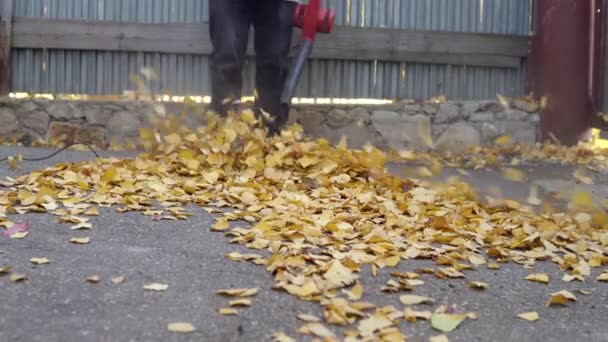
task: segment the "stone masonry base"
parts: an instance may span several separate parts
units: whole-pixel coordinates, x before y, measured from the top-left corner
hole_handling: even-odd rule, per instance
[[[292,108],[290,115],[290,123],[299,123],[308,135],[328,138],[330,142],[337,142],[343,134],[348,138],[349,146],[359,148],[368,143],[384,149],[412,149],[463,150],[474,146],[490,144],[499,136],[511,136],[512,140],[524,144],[533,144],[539,140],[539,109],[537,105],[528,101],[514,99],[507,102],[490,101],[402,102],[380,106],[299,105]],[[187,105],[179,103],[154,103],[138,101],[117,101],[109,102],[34,100],[29,99],[2,99],[0,103],[0,136],[3,141],[16,141],[27,145],[38,142],[55,144],[59,142],[68,143],[75,142],[92,144],[100,148],[106,148],[114,144],[136,143],[139,133],[139,129],[148,125],[151,119],[159,115],[180,114],[189,120],[189,125],[200,124],[204,108],[200,105]]]

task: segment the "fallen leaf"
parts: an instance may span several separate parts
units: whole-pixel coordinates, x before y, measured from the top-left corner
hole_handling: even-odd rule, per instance
[[[538,206],[542,204],[542,202],[539,198],[539,194],[538,193],[539,191],[538,186],[534,185],[533,184],[530,188],[530,192],[528,197],[526,201],[527,201],[527,203],[531,205]]]
[[[71,227],[71,230],[77,230],[90,229],[92,228],[92,224],[87,222],[82,222],[78,224]]]
[[[14,273],[10,275],[9,280],[15,282],[20,282],[26,280],[27,280],[27,276],[24,274],[20,274]]]
[[[591,176],[589,176],[585,170],[579,168],[575,171],[573,175],[575,179],[576,180],[580,183],[588,185],[590,185],[594,184],[593,179]]]
[[[570,301],[576,301],[577,299],[575,295],[568,291],[564,290],[561,291],[553,293],[547,303],[547,306],[556,305],[565,305]]]
[[[7,273],[11,271],[12,267],[10,266],[4,266],[0,267],[0,275],[6,274]]]
[[[606,282],[608,282],[608,271],[606,272],[605,272],[599,275],[596,279],[596,280]]]
[[[307,314],[300,314],[296,317],[299,319],[306,322],[319,322],[320,320],[319,318],[313,315]]]
[[[364,319],[359,322],[358,329],[363,337],[367,337],[372,336],[376,332],[394,325],[392,321],[387,315],[387,314],[379,310],[372,315]]]
[[[252,301],[249,299],[239,299],[235,300],[229,301],[229,305],[232,307],[248,307],[252,305]]]
[[[512,142],[512,138],[509,136],[501,136],[496,139],[495,142],[498,145],[506,145],[511,143]]]
[[[277,332],[273,334],[273,342],[295,342],[297,341],[293,338],[287,335],[283,332]]]
[[[256,288],[242,288],[240,289],[222,289],[217,291],[217,294],[223,295],[231,297],[247,297],[256,295],[258,293],[258,289]]]
[[[347,296],[349,299],[353,300],[357,300],[361,299],[364,290],[362,285],[360,284],[362,283],[358,283],[353,286],[351,290],[342,290]]]
[[[439,336],[434,336],[429,338],[429,342],[449,342],[449,340],[447,336],[445,335],[437,335]]]
[[[37,265],[42,265],[50,263],[50,260],[47,258],[37,258],[35,257],[30,259],[30,262]]]
[[[474,254],[468,257],[469,262],[474,265],[481,265],[486,264],[487,261],[483,258],[478,255]]]
[[[357,278],[357,276],[353,274],[353,272],[342,264],[339,260],[333,260],[328,270],[324,273],[324,278],[328,280],[333,287],[340,287],[348,285],[353,283]]]
[[[323,324],[314,322],[312,323],[308,323],[300,327],[297,331],[298,333],[317,336],[318,337],[332,338],[335,337],[335,334],[325,327]]]
[[[126,279],[125,280],[125,276],[117,276],[112,278],[112,282],[116,284],[122,284],[124,283]]]
[[[143,289],[150,291],[155,291],[160,292],[164,291],[168,289],[168,284],[155,283],[151,283],[151,284],[144,285]]]
[[[511,168],[507,168],[503,169],[503,176],[507,179],[514,182],[521,182],[525,181],[527,176],[526,175],[523,171],[517,169]]]
[[[476,289],[480,289],[481,290],[489,288],[489,284],[484,282],[472,281],[470,282],[469,283],[469,287]]]
[[[549,275],[545,274],[529,274],[529,275],[525,277],[525,280],[547,284],[550,282],[550,278]]]
[[[238,315],[238,310],[233,308],[219,308],[217,312],[221,315],[227,316]]]
[[[26,233],[29,231],[29,225],[25,222],[16,222],[18,223],[14,223],[8,227],[7,228],[3,233],[4,236],[8,236],[13,238],[12,236],[18,233]],[[24,237],[28,235],[26,234],[22,236]],[[18,238],[20,237],[16,237],[14,238]]]
[[[399,297],[400,302],[405,305],[429,304],[434,302],[435,301],[431,298],[423,296],[411,295],[403,295]]]
[[[230,226],[230,224],[227,219],[223,218],[221,218],[217,220],[217,221],[212,227],[211,231],[223,231],[229,228]]]
[[[28,236],[29,232],[27,231],[23,232],[18,232],[14,233],[9,236],[12,239],[22,239]]]
[[[91,216],[97,216],[99,215],[99,211],[97,207],[91,207],[83,213],[84,215]]]
[[[439,331],[444,332],[450,332],[457,328],[468,316],[465,314],[456,314],[438,313],[434,313],[431,317],[431,324],[433,328]]]
[[[93,275],[95,276],[91,276],[87,278],[87,280],[90,284],[91,283],[95,284],[100,282],[101,280],[101,279],[99,275]]]
[[[527,312],[519,314],[516,316],[518,317],[525,320],[530,321],[535,321],[539,319],[539,314],[535,311],[531,311],[533,312]]]
[[[70,241],[71,243],[78,244],[86,244],[90,243],[90,238],[88,237],[78,237],[76,238],[71,238]]]
[[[176,322],[174,323],[170,323],[167,325],[167,329],[172,332],[181,333],[191,333],[196,331],[196,329],[193,324],[186,322]]]

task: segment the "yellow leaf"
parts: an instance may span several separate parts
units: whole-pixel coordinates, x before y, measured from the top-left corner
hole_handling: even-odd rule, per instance
[[[297,160],[298,164],[304,168],[308,168],[309,166],[316,165],[318,162],[319,164],[319,159],[315,157],[309,156],[305,156]]]
[[[116,180],[118,175],[117,173],[117,169],[113,167],[106,170],[101,178],[101,182],[103,183],[108,184]]]
[[[228,229],[230,226],[230,224],[226,218],[221,218],[216,221],[216,222],[212,227],[211,231],[222,231]]]
[[[93,275],[95,276],[91,276],[87,278],[87,281],[90,283],[98,283],[102,280],[101,279],[99,275]]]
[[[317,336],[318,337],[332,338],[335,337],[335,334],[325,327],[323,324],[314,322],[312,323],[308,323],[300,327],[297,331],[298,333]]]
[[[449,342],[449,340],[447,336],[445,335],[437,335],[439,336],[434,336],[429,338],[429,342]]]
[[[78,237],[76,238],[71,238],[70,241],[71,243],[78,244],[86,244],[90,243],[90,238],[88,237]]]
[[[576,191],[573,195],[571,202],[572,205],[577,209],[586,209],[592,207],[593,207],[593,199],[591,194],[587,192],[583,191]]]
[[[469,283],[469,287],[476,289],[481,289],[479,290],[487,289],[489,286],[489,284],[484,282],[472,281],[470,282]]]
[[[525,320],[530,321],[535,321],[539,319],[539,314],[535,311],[531,311],[533,312],[527,312],[519,314],[516,316],[518,317]]]
[[[229,300],[229,305],[233,307],[248,307],[252,305],[252,301],[249,299],[238,299],[230,301]]]
[[[552,294],[550,299],[548,300],[547,305],[547,306],[556,305],[565,305],[570,301],[576,301],[577,299],[575,295],[570,292],[565,290],[563,290]]]
[[[167,290],[168,288],[168,284],[156,283],[152,283],[150,284],[144,285],[143,289],[146,290],[151,291],[162,292]]]
[[[526,178],[526,174],[522,171],[517,169],[511,168],[506,168],[504,169],[503,170],[503,175],[505,178],[514,182],[523,182]]]
[[[378,310],[377,312],[370,316],[364,319],[359,322],[358,329],[363,337],[372,336],[375,332],[389,327],[394,326],[394,324],[390,318],[384,313]]]
[[[415,305],[428,303],[429,304],[434,302],[435,301],[431,298],[423,296],[411,295],[403,295],[399,297],[400,302],[405,305]]]
[[[20,274],[14,273],[10,275],[9,279],[13,282],[20,282],[26,280],[27,280],[27,276],[24,274]]]
[[[481,265],[486,264],[486,260],[478,255],[474,254],[468,257],[469,262],[474,265]]]
[[[495,140],[495,143],[498,145],[506,145],[511,143],[512,139],[510,136],[501,136]]]
[[[530,281],[542,283],[547,284],[549,283],[550,279],[549,275],[545,274],[529,274],[529,275],[525,277],[525,279]]]
[[[99,215],[99,211],[97,207],[92,207],[90,208],[84,212],[84,215],[91,216],[97,216]]]
[[[74,230],[91,229],[92,228],[92,224],[87,222],[82,222],[78,224],[71,227],[71,228],[69,229]]]
[[[431,324],[433,328],[439,331],[444,332],[448,332],[452,331],[458,327],[469,315],[463,314],[453,314],[439,313],[435,312],[431,317]]]
[[[0,268],[0,275],[4,275],[2,274],[7,273],[11,271],[12,267],[10,266],[3,266],[1,267]]]
[[[210,171],[212,172],[207,172],[203,173],[203,178],[206,182],[210,184],[214,184],[218,181],[220,176],[218,172],[214,171]]]
[[[581,169],[577,169],[574,173],[574,178],[579,182],[583,184],[591,185],[594,184],[593,179],[592,177],[587,174],[585,170]]]
[[[174,323],[170,323],[167,325],[167,329],[172,332],[181,333],[191,333],[196,331],[196,329],[193,324],[186,322],[176,322]]]
[[[30,262],[37,265],[42,265],[50,263],[50,260],[47,258],[39,258],[35,257],[30,259]]]
[[[325,272],[324,277],[334,287],[340,287],[349,285],[353,283],[357,278],[357,277],[350,269],[346,267],[338,260],[333,260],[329,269]]]
[[[606,272],[605,272],[599,275],[596,279],[596,280],[601,281],[608,282],[608,271]]]
[[[282,332],[277,332],[273,334],[273,342],[296,342],[296,340],[290,337],[284,333]]]
[[[238,315],[238,310],[233,308],[219,308],[218,310],[218,314],[227,316]]]
[[[342,290],[347,296],[349,299],[353,300],[357,300],[361,299],[364,290],[362,285],[360,284],[362,283],[357,283],[349,290]]]
[[[313,315],[305,314],[300,314],[296,317],[299,319],[306,322],[319,322],[320,320],[319,318]]]
[[[125,276],[117,276],[112,278],[112,282],[116,284],[123,284],[125,281]]]
[[[256,288],[242,288],[240,289],[222,289],[217,291],[217,294],[223,295],[231,297],[248,297],[256,295],[258,293],[258,289]]]
[[[22,239],[28,236],[29,234],[29,232],[27,231],[23,232],[18,232],[14,233],[9,236],[12,239]]]

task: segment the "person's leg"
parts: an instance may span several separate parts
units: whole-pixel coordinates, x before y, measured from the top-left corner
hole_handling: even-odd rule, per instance
[[[271,115],[274,120],[267,123],[271,133],[275,133],[287,122],[289,108],[281,105],[280,100],[283,84],[288,72],[288,59],[293,29],[293,17],[295,10],[295,3],[290,1],[276,0],[258,0],[253,21],[255,34],[256,70],[256,107],[260,108]]]
[[[213,46],[213,51],[210,59],[212,91],[211,109],[224,116],[231,107],[231,103],[241,99],[243,81],[242,70],[245,58],[249,30],[252,23],[251,0],[210,0],[210,21],[209,25],[211,42]]]

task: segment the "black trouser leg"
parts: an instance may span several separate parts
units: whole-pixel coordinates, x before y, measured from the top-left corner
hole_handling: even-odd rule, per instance
[[[255,33],[256,70],[256,107],[260,108],[271,115],[273,121],[268,123],[271,133],[275,133],[288,121],[289,106],[282,106],[280,100],[282,89],[288,70],[288,60],[293,28],[293,17],[296,6],[294,2],[279,0],[256,0],[253,22]]]
[[[250,6],[257,1],[247,0],[210,0],[210,36],[213,47],[210,64],[212,76],[211,109],[223,115],[231,108],[230,103],[241,98],[243,81],[242,71],[245,58],[249,29],[252,23],[253,14]]]

